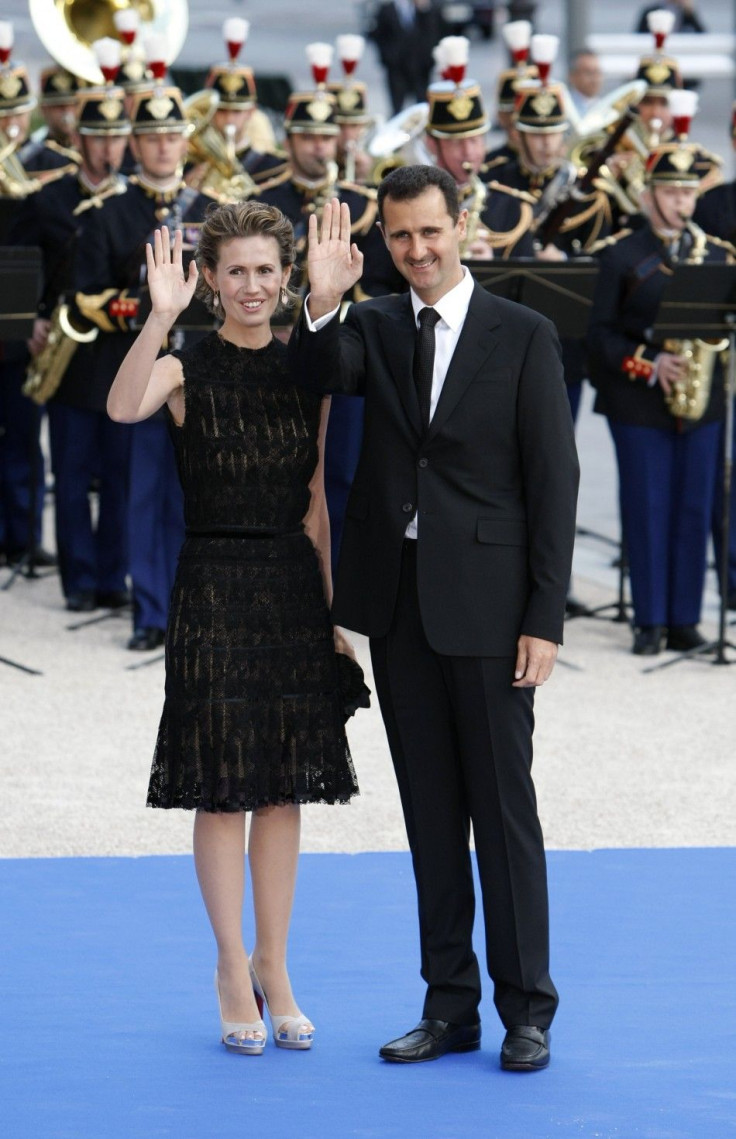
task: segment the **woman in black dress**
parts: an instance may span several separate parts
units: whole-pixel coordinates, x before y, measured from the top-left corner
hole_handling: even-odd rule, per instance
[[[270,320],[279,304],[287,304],[295,250],[291,225],[276,208],[253,201],[217,207],[203,224],[195,265],[183,276],[181,232],[171,245],[168,229],[157,231],[147,254],[152,312],[118,373],[109,395],[108,410],[115,421],[140,422],[166,403],[185,497],[186,534],[173,591],[166,644],[166,693],[148,794],[149,806],[195,808],[194,853],[197,876],[218,947],[216,983],[225,1046],[248,1056],[262,1054],[267,1034],[261,1018],[265,993],[275,1044],[300,1050],[311,1047],[314,1029],[294,1001],[286,966],[286,947],[299,850],[300,802],[345,802],[358,791],[344,729],[344,701],[338,690],[339,668],[350,648],[330,625],[329,528],[322,484],[322,447],[328,407],[294,385],[288,373],[285,346],[271,334]],[[197,290],[224,323],[189,349],[156,358],[173,324]],[[243,943],[245,812],[252,811],[248,845],[257,937],[250,961]]]

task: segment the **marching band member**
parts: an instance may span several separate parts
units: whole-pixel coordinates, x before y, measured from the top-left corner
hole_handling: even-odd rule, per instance
[[[666,648],[685,652],[705,643],[697,627],[701,611],[723,398],[717,363],[709,398],[698,420],[677,416],[679,404],[671,401],[678,385],[687,381],[686,362],[676,343],[656,342],[651,332],[666,281],[674,265],[732,260],[735,251],[726,243],[707,236],[692,220],[700,187],[696,146],[679,141],[656,146],[648,158],[642,204],[647,222],[634,232],[626,231],[611,239],[601,258],[588,338],[593,382],[597,390],[595,410],[607,416],[618,460],[622,521],[628,552],[635,627],[634,654],[657,655],[666,636]]]
[[[461,206],[468,210],[467,237],[462,250],[463,259],[483,260],[501,257],[534,255],[530,231],[534,198],[529,194],[511,189],[496,181],[483,181],[480,176],[486,152],[486,141],[489,125],[479,84],[471,79],[464,79],[458,84],[452,81],[443,81],[430,85],[427,94],[429,108],[426,132],[426,146],[435,158],[436,165],[451,174],[457,185]]]
[[[107,199],[125,192],[125,181],[118,175],[131,127],[125,115],[121,88],[87,88],[78,95],[75,121],[80,150],[80,167],[28,198],[19,214],[15,228],[18,240],[42,248],[44,284],[34,338],[45,347],[32,366],[38,382],[37,398],[48,399],[49,436],[55,484],[56,538],[62,587],[69,611],[90,611],[100,606],[116,608],[127,603],[126,487],[131,429],[108,420],[105,404],[112,376],[95,375],[91,345],[80,343],[63,373],[53,348],[58,339],[46,345],[50,324],[61,302],[71,299],[76,239],[89,213],[99,210]],[[99,485],[97,520],[93,522],[88,489],[95,478]]]
[[[193,249],[209,199],[186,186],[181,176],[190,130],[179,89],[160,83],[135,97],[132,113],[132,149],[140,171],[130,178],[125,194],[107,200],[101,210],[90,210],[76,249],[76,317],[101,331],[94,345],[94,380],[109,387],[133,340],[140,302],[138,289],[144,279],[145,247],[157,227],[182,228],[185,248]],[[164,415],[133,426],[129,478],[128,523],[129,568],[133,586],[134,628],[128,647],[132,650],[150,650],[162,644],[175,565],[184,532],[181,493]],[[163,65],[154,60],[159,75],[164,75]]]
[[[77,111],[77,95],[83,84],[77,76],[61,66],[52,65],[41,72],[39,105],[47,127],[38,137],[32,137],[21,150],[20,157],[26,169],[34,174],[63,167],[69,173],[79,165],[80,157],[76,144],[75,132]]]
[[[44,483],[44,466],[40,443],[41,411],[21,394],[30,350],[35,351],[41,347],[32,340],[27,344],[21,341],[5,341],[0,344],[0,509],[0,560],[14,563],[33,547],[36,563],[55,564],[55,558],[40,549]],[[39,182],[28,175],[18,157],[18,151],[28,136],[32,111],[36,104],[25,65],[10,60],[14,39],[13,26],[4,20],[0,25],[0,150],[5,154],[0,169],[0,224],[2,241],[8,241],[8,231],[24,197],[40,188]]]
[[[700,197],[693,220],[708,233],[736,245],[736,181],[731,181],[710,189]],[[736,485],[732,485],[730,509],[728,576],[727,585],[727,604],[730,609],[736,609]],[[717,473],[713,520],[713,539],[720,585],[720,566],[722,551],[723,494],[722,448],[719,447],[719,468]],[[731,133],[732,145],[736,151],[736,103],[731,114]]]

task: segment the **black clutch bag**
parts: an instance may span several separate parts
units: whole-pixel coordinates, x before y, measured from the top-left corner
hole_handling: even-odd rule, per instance
[[[338,676],[338,686],[343,705],[343,711],[346,722],[360,708],[370,708],[370,690],[365,683],[363,671],[359,664],[350,657],[343,653],[336,653]]]

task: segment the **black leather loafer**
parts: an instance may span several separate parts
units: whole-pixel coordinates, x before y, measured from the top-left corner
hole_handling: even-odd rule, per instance
[[[460,1025],[439,1020],[423,1019],[416,1028],[405,1035],[384,1045],[379,1051],[380,1057],[390,1062],[413,1063],[434,1060],[449,1052],[462,1052],[476,1050],[480,1047],[481,1027],[479,1023],[471,1025]]]
[[[707,643],[705,637],[702,636],[696,626],[671,626],[668,631],[666,643],[666,649],[682,652],[686,652],[701,647]]]
[[[531,1071],[546,1068],[550,1060],[550,1035],[548,1031],[537,1026],[511,1026],[507,1031],[501,1050],[501,1066],[504,1070],[517,1071]]]
[[[164,631],[153,627],[148,627],[135,630],[127,645],[128,650],[135,651],[151,651],[161,646],[164,642],[165,636]]]
[[[97,607],[96,599],[94,593],[90,591],[84,591],[76,593],[72,593],[66,596],[66,610],[73,612],[93,612]]]
[[[635,630],[634,640],[632,651],[635,655],[657,655],[661,650],[664,633],[664,628],[661,626],[643,626]]]

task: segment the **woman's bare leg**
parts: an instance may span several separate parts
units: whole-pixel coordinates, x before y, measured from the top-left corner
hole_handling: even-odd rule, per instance
[[[286,966],[286,951],[296,878],[300,836],[300,809],[298,805],[288,804],[263,808],[255,812],[251,822],[249,840],[249,861],[253,890],[256,926],[256,942],[252,955],[253,965],[267,997],[271,1010],[278,1014],[296,1016],[299,1010],[292,993]]]
[[[248,957],[243,943],[242,916],[244,889],[245,834],[245,816],[244,812],[220,813],[197,811],[195,816],[193,846],[196,871],[203,898],[217,944],[218,956],[217,964],[223,1019],[247,1024],[258,1020],[259,1016],[248,971]]]

